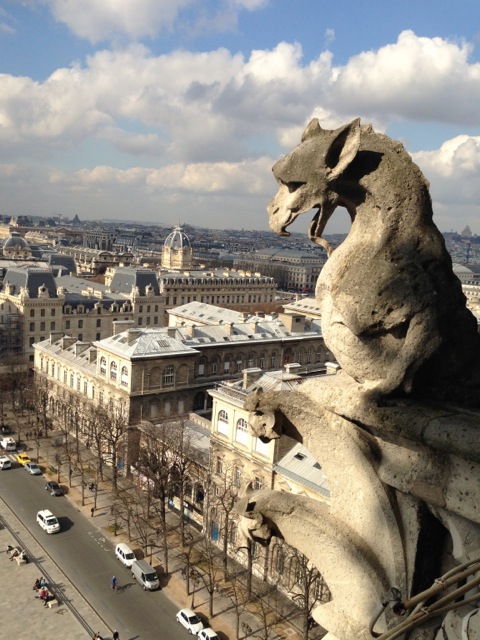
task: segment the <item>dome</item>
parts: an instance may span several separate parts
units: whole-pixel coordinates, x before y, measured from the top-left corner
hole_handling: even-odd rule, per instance
[[[174,229],[167,237],[164,244],[164,247],[174,250],[182,250],[186,248],[191,248],[191,244],[189,238],[185,233],[180,226],[176,226]]]
[[[175,270],[189,270],[192,266],[192,247],[189,239],[180,226],[176,226],[172,232],[167,237],[164,243],[162,254],[162,267]]]
[[[9,237],[5,241],[3,245],[4,249],[28,249],[29,245],[27,241],[21,236],[19,232],[12,231]]]

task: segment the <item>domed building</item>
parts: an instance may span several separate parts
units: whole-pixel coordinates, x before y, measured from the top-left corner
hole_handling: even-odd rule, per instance
[[[3,257],[14,259],[27,259],[32,257],[32,251],[27,241],[23,238],[19,232],[12,231],[9,237],[4,240],[2,248]]]
[[[161,265],[163,268],[182,271],[192,269],[193,254],[190,240],[180,226],[176,226],[172,232],[166,238],[162,252],[162,258]]]

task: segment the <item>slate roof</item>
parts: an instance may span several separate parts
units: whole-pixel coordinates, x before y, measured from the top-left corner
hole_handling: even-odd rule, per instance
[[[124,357],[131,358],[155,358],[166,356],[196,354],[197,350],[168,335],[166,328],[154,329],[146,329],[130,329],[96,343],[94,344],[100,347]]]
[[[330,497],[330,493],[327,479],[319,463],[305,446],[298,442],[274,467],[274,471],[278,474],[283,476],[326,497]]]
[[[110,283],[110,292],[117,293],[131,294],[133,287],[138,287],[140,296],[146,296],[146,287],[150,285],[153,287],[154,294],[158,296],[160,292],[159,284],[155,272],[149,269],[134,267],[118,267]]]
[[[243,322],[247,321],[260,320],[260,317],[255,315],[248,315],[246,318],[242,312],[195,301],[193,301],[172,309],[168,309],[167,313],[173,316],[180,317],[191,324],[197,322],[206,325],[214,325],[223,322],[227,323],[232,322]]]
[[[30,298],[38,298],[38,289],[43,286],[47,288],[50,298],[57,298],[57,288],[53,274],[51,270],[47,268],[28,266],[18,267],[10,267],[5,275],[3,282],[3,288],[5,291],[7,285],[13,285],[13,295],[19,295],[22,288],[26,289]]]

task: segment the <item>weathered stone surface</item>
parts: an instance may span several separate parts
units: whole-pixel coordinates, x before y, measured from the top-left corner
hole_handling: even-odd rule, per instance
[[[328,640],[403,638],[411,640],[473,640],[479,636],[480,534],[480,412],[473,409],[480,406],[480,339],[441,236],[433,223],[427,181],[400,144],[355,121],[335,131],[323,131],[315,119],[305,130],[301,144],[273,167],[280,189],[269,206],[270,227],[282,235],[299,214],[317,207],[309,232],[312,240],[326,248],[329,258],[317,284],[325,340],[344,370],[338,375],[305,381],[292,392],[255,392],[246,401],[251,432],[265,440],[287,436],[302,442],[321,463],[330,484],[331,501],[328,505],[296,495],[267,491],[252,492],[238,507],[244,519],[244,534],[265,543],[276,534],[303,552],[323,573],[332,594],[332,602],[315,609],[314,616],[328,632]],[[325,226],[338,205],[347,208],[353,224],[346,240],[334,252],[322,236]],[[396,606],[382,606],[393,598]]]
[[[365,394],[377,398],[401,391],[478,404],[480,384],[480,341],[475,320],[466,307],[460,283],[452,271],[451,259],[445,248],[443,238],[433,222],[428,183],[401,144],[355,121],[334,131],[322,130],[317,120],[313,120],[304,132],[301,144],[272,168],[280,187],[268,209],[271,228],[281,234],[287,234],[286,229],[298,215],[313,208],[318,210],[310,227],[310,238],[327,249],[329,258],[318,280],[316,294],[322,310],[322,327],[325,341],[344,370],[361,384]],[[334,252],[322,235],[328,221],[337,206],[346,208],[353,222],[346,240]]]

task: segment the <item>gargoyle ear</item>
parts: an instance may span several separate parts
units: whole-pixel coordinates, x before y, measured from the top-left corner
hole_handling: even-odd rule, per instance
[[[246,397],[244,403],[244,408],[249,411],[255,411],[260,403],[261,397],[263,394],[263,387],[257,387],[254,391],[250,392]]]
[[[360,135],[361,131],[360,124],[360,117],[337,131],[326,154],[325,162],[330,169],[328,176],[329,179],[335,179],[346,170],[357,154],[360,144]]]
[[[321,133],[322,129],[317,118],[313,118],[310,122],[305,129],[302,135],[301,142],[305,142],[304,141],[319,135]]]

